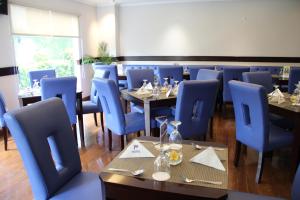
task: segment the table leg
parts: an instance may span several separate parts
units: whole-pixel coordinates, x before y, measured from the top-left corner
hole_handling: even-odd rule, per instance
[[[145,125],[145,135],[147,136],[151,136],[151,122],[150,103],[148,102],[144,102],[144,109]]]
[[[128,109],[127,111],[128,105],[128,101],[126,99],[122,98],[122,104],[124,112],[124,113],[128,113]]]
[[[81,147],[85,147],[84,135],[84,131],[83,116],[82,98],[82,94],[81,94],[77,96],[77,113],[79,125],[80,137],[81,143]]]

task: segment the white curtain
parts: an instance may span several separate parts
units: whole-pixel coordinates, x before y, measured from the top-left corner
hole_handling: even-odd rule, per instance
[[[78,16],[74,15],[60,13],[51,11],[21,6],[13,4],[10,4],[11,13],[12,29],[13,34],[32,35],[56,36],[75,37],[79,37],[79,21]]]

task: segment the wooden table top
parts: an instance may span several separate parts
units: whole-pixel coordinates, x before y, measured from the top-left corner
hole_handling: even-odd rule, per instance
[[[293,104],[290,98],[291,96],[291,95],[287,93],[283,93],[284,95],[285,102],[278,104],[278,102],[273,102],[269,101],[269,107],[270,105],[273,109],[277,109],[286,110],[284,111],[289,112],[295,114],[300,115],[300,106],[293,105]]]
[[[100,175],[105,184],[106,190],[107,199],[138,200],[142,199],[145,200],[151,199],[162,200],[184,199],[186,200],[207,199],[227,199],[227,190],[186,184],[182,183],[167,182],[159,182],[154,180],[135,177],[121,175],[113,173],[105,172],[101,172]],[[207,142],[198,142],[193,141],[195,143],[205,146],[211,146],[227,148],[225,145]],[[150,137],[140,137],[139,139],[145,140],[156,141],[158,140],[158,138]],[[183,143],[186,144],[191,144],[192,141],[185,140]]]

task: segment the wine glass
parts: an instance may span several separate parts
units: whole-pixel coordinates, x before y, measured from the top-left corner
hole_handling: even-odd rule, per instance
[[[158,81],[156,80],[154,80],[153,96],[158,97],[160,95],[160,91],[158,85]]]
[[[147,83],[147,80],[145,78],[143,81],[143,86],[142,84],[141,90],[144,91],[146,87]]]
[[[169,123],[173,126],[174,126],[174,130],[171,133],[169,137],[169,147],[168,154],[170,165],[176,165],[182,162],[183,157],[182,148],[182,138],[180,133],[178,130],[178,126],[182,125],[180,121],[173,121]]]

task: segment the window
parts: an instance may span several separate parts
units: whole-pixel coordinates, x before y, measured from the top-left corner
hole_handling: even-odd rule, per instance
[[[55,68],[57,76],[67,76],[74,75],[74,68],[79,57],[79,26],[78,17],[73,15],[65,14],[44,10],[32,8],[11,4],[10,6],[11,12],[12,30],[14,43],[16,62],[17,66],[19,66],[20,76],[20,89],[29,87],[29,83],[28,72],[35,69],[44,69]]]

